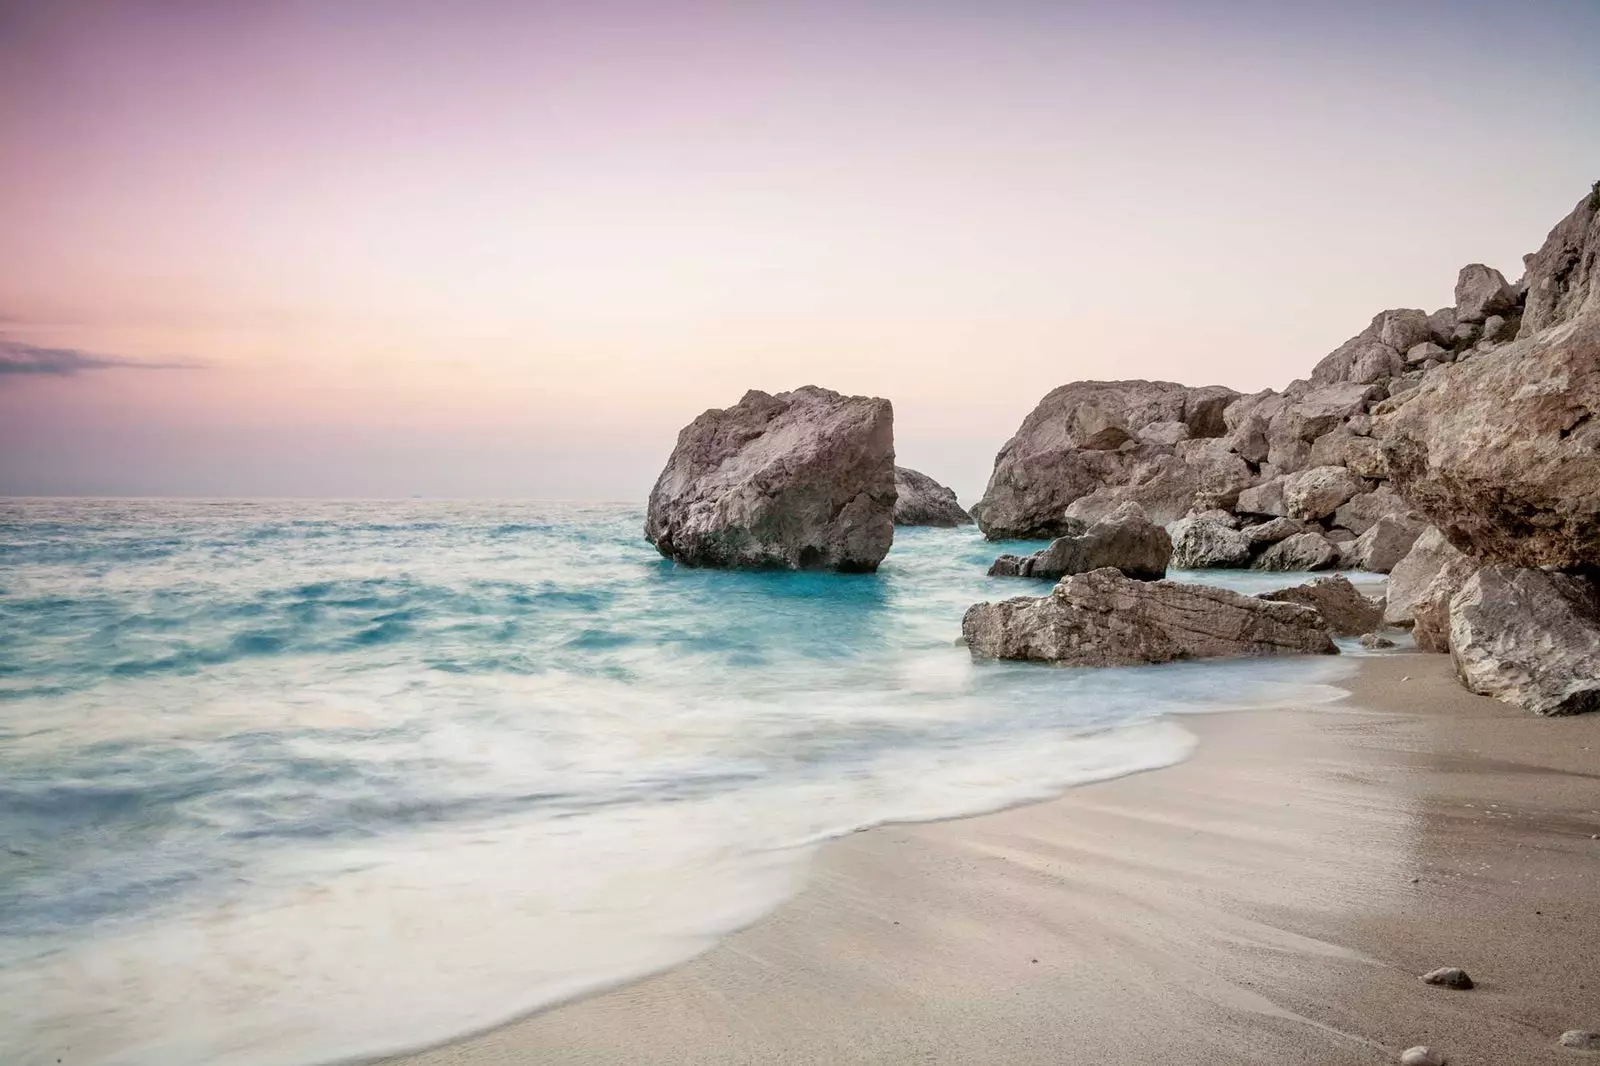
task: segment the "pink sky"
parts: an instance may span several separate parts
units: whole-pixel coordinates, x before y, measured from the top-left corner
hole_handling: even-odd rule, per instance
[[[1600,7],[1590,2],[1381,4],[1165,3],[640,3],[31,3],[0,7],[0,344],[81,352],[76,374],[0,373],[0,493],[475,495],[643,498],[681,423],[756,386],[774,391],[810,382],[894,400],[900,458],[975,497],[998,447],[1048,388],[1081,377],[1158,377],[1247,388],[1285,385],[1384,307],[1447,305],[1456,269],[1476,259],[1518,276],[1521,259],[1600,174]],[[142,360],[186,365],[158,370],[88,363]]]

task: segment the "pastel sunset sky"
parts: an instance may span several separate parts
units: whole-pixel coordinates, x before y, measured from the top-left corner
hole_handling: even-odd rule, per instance
[[[1458,267],[1481,260],[1519,277],[1522,259],[1600,175],[1600,1],[1311,3],[1278,0],[627,2],[34,2],[0,4],[0,494],[644,497],[683,422],[754,387],[775,391],[810,383],[894,400],[899,458],[976,498],[998,448],[1047,389],[1078,378],[1153,377],[1250,389],[1287,384],[1386,306],[1446,306]]]

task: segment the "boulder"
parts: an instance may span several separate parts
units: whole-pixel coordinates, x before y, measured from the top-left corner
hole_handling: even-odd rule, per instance
[[[664,556],[689,566],[813,569],[859,572],[875,570],[892,545],[895,490],[892,405],[885,399],[843,395],[813,385],[774,395],[752,389],[732,408],[707,410],[681,431],[676,445],[649,498],[644,535]]]
[[[1224,410],[1239,394],[1219,386],[1192,388],[1169,382],[1131,381],[1087,381],[1061,386],[1045,396],[1001,449],[982,500],[972,509],[975,520],[990,539],[1061,536],[1068,506],[1098,490],[1147,486],[1147,494],[1128,497],[1103,496],[1098,502],[1098,513],[1107,513],[1131,497],[1144,504],[1157,521],[1173,521],[1188,510],[1191,501],[1185,497],[1180,507],[1172,500],[1210,487],[1206,483],[1216,471],[1192,470],[1176,450],[1225,434]],[[1168,446],[1139,438],[1140,431],[1155,423],[1184,423],[1190,439]],[[1236,456],[1230,456],[1233,478],[1249,468]]]
[[[1227,433],[1225,438],[1229,448],[1247,461],[1258,464],[1267,461],[1270,448],[1268,433],[1273,420],[1288,406],[1288,399],[1270,389],[1251,395],[1238,397],[1227,406],[1223,416]]]
[[[1444,654],[1450,652],[1450,611],[1453,597],[1477,570],[1477,565],[1462,555],[1460,561],[1442,567],[1416,597],[1411,606],[1412,631],[1415,645],[1421,651]]]
[[[1434,312],[1428,319],[1430,339],[1437,344],[1447,348],[1452,344],[1459,322],[1455,307],[1447,307]]]
[[[1449,567],[1460,574],[1456,589],[1477,565],[1447,541],[1438,529],[1429,527],[1419,535],[1404,558],[1393,567],[1386,585],[1385,623],[1392,625],[1405,625],[1413,622],[1413,605],[1422,597],[1442,571]]]
[[[1396,647],[1396,642],[1376,632],[1369,632],[1360,636],[1358,642],[1361,647],[1373,650],[1387,649]]]
[[[1385,396],[1384,387],[1374,384],[1340,382],[1316,387],[1308,387],[1285,394],[1283,406],[1264,405],[1259,409],[1276,408],[1266,428],[1268,459],[1279,472],[1297,471],[1312,463],[1312,444],[1320,437],[1344,426],[1353,418],[1364,413],[1369,405]]]
[[[1339,549],[1322,535],[1312,532],[1303,532],[1291,536],[1272,545],[1251,564],[1253,569],[1272,571],[1313,571],[1333,568],[1339,562]]]
[[[1448,361],[1448,350],[1431,339],[1413,346],[1405,352],[1405,362],[1408,367],[1423,365],[1430,361],[1443,362]]]
[[[1065,578],[1046,596],[977,604],[968,609],[962,623],[963,636],[975,656],[999,659],[1040,661],[1072,666],[1123,666],[1191,659],[1304,653],[1335,654],[1337,650],[1317,612],[1298,605],[1268,601],[1219,588],[1166,581],[1140,582],[1107,568]]]
[[[1286,517],[1287,509],[1284,494],[1285,477],[1279,476],[1240,492],[1236,502],[1236,510],[1241,513]]]
[[[1343,553],[1343,565],[1377,573],[1388,573],[1408,554],[1413,544],[1426,527],[1420,520],[1400,515],[1391,514],[1382,516],[1357,538],[1354,544]]]
[[[1331,633],[1337,636],[1358,636],[1372,631],[1381,624],[1383,609],[1377,602],[1362,594],[1341,574],[1317,579],[1309,583],[1262,594],[1261,598],[1278,602],[1298,603],[1318,611]]]
[[[1457,547],[1485,561],[1524,567],[1551,565],[1564,568],[1600,561],[1600,390],[1600,314],[1585,313],[1572,321],[1435,371],[1397,407],[1376,419],[1374,433],[1382,442],[1393,487]]]
[[[1363,478],[1376,479],[1388,478],[1387,460],[1381,443],[1368,436],[1363,435],[1351,437],[1344,447],[1344,465],[1352,473]]]
[[[1322,466],[1287,475],[1283,488],[1285,507],[1288,517],[1310,520],[1321,519],[1333,514],[1338,507],[1370,487],[1342,466]]]
[[[1579,317],[1580,313],[1600,310],[1600,193],[1592,192],[1582,199],[1572,212],[1552,229],[1539,251],[1525,257],[1526,302],[1518,338],[1523,338]]]
[[[1600,709],[1600,591],[1586,578],[1551,571],[1487,565],[1474,574],[1453,597],[1450,609],[1450,647],[1456,670],[1464,685],[1472,691],[1518,705],[1541,715],[1565,715]]]
[[[1400,497],[1386,486],[1381,485],[1372,491],[1358,494],[1336,509],[1332,520],[1340,526],[1350,529],[1358,535],[1365,532],[1381,518],[1391,515],[1410,515],[1410,509]]]
[[[1136,463],[1117,483],[1103,485],[1077,498],[1065,509],[1066,516],[1092,522],[1128,503],[1139,504],[1154,520],[1165,523],[1177,520],[1196,506],[1233,505],[1241,491],[1256,479],[1246,461],[1228,450],[1223,440],[1211,438],[1181,440],[1169,453],[1155,453]]]
[[[1517,303],[1516,291],[1499,271],[1482,264],[1469,264],[1460,270],[1455,289],[1457,319],[1459,323],[1482,323],[1489,317],[1512,309]]]
[[[1152,522],[1138,505],[1130,503],[1091,525],[1082,534],[1059,537],[1047,547],[1029,557],[1001,556],[990,568],[990,576],[1016,576],[1055,581],[1064,576],[1109,567],[1138,580],[1155,580],[1164,576],[1173,552],[1173,543],[1167,531]]]
[[[894,525],[952,527],[971,523],[971,517],[960,505],[954,492],[926,475],[912,469],[895,466],[896,499],[893,514]]]
[[[1140,429],[1137,435],[1143,441],[1153,444],[1171,446],[1190,438],[1190,432],[1186,423],[1175,421],[1154,422]]]
[[[1307,531],[1305,524],[1297,520],[1284,517],[1278,517],[1262,523],[1246,526],[1240,530],[1253,549],[1276,543],[1296,534]]]
[[[1370,384],[1398,374],[1405,367],[1405,351],[1432,338],[1432,328],[1427,313],[1414,309],[1393,309],[1377,314],[1365,329],[1325,357],[1312,369],[1311,384],[1321,386],[1344,382]]]
[[[1171,528],[1172,566],[1181,569],[1232,568],[1248,565],[1252,544],[1244,534],[1224,523],[1204,517],[1189,517],[1176,522]]]

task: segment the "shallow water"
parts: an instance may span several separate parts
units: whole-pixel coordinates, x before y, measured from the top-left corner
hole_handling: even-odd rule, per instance
[[[0,501],[0,1045],[0,1063],[222,1065],[318,1063],[432,1043],[686,959],[795,892],[818,841],[874,824],[977,813],[1183,758],[1194,740],[1164,713],[1331,699],[1344,666],[1323,657],[1094,671],[974,662],[956,642],[961,614],[973,601],[1044,592],[1046,586],[983,576],[995,553],[1035,546],[986,544],[974,530],[902,530],[878,575],[709,572],[666,564],[640,537],[640,509],[522,502]],[[1300,575],[1211,574],[1250,592],[1294,583]]]

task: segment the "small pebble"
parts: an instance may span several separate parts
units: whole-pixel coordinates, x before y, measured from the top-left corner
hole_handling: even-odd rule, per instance
[[[1464,970],[1458,967],[1439,967],[1423,975],[1419,978],[1426,984],[1446,987],[1457,990],[1471,990],[1474,986],[1474,982]]]
[[[1426,1046],[1418,1046],[1406,1050],[1401,1055],[1399,1060],[1402,1066],[1445,1066],[1447,1060],[1442,1054]]]
[[[1600,1032],[1575,1029],[1563,1033],[1559,1039],[1559,1044],[1564,1047],[1572,1049],[1588,1051],[1600,1051]]]

